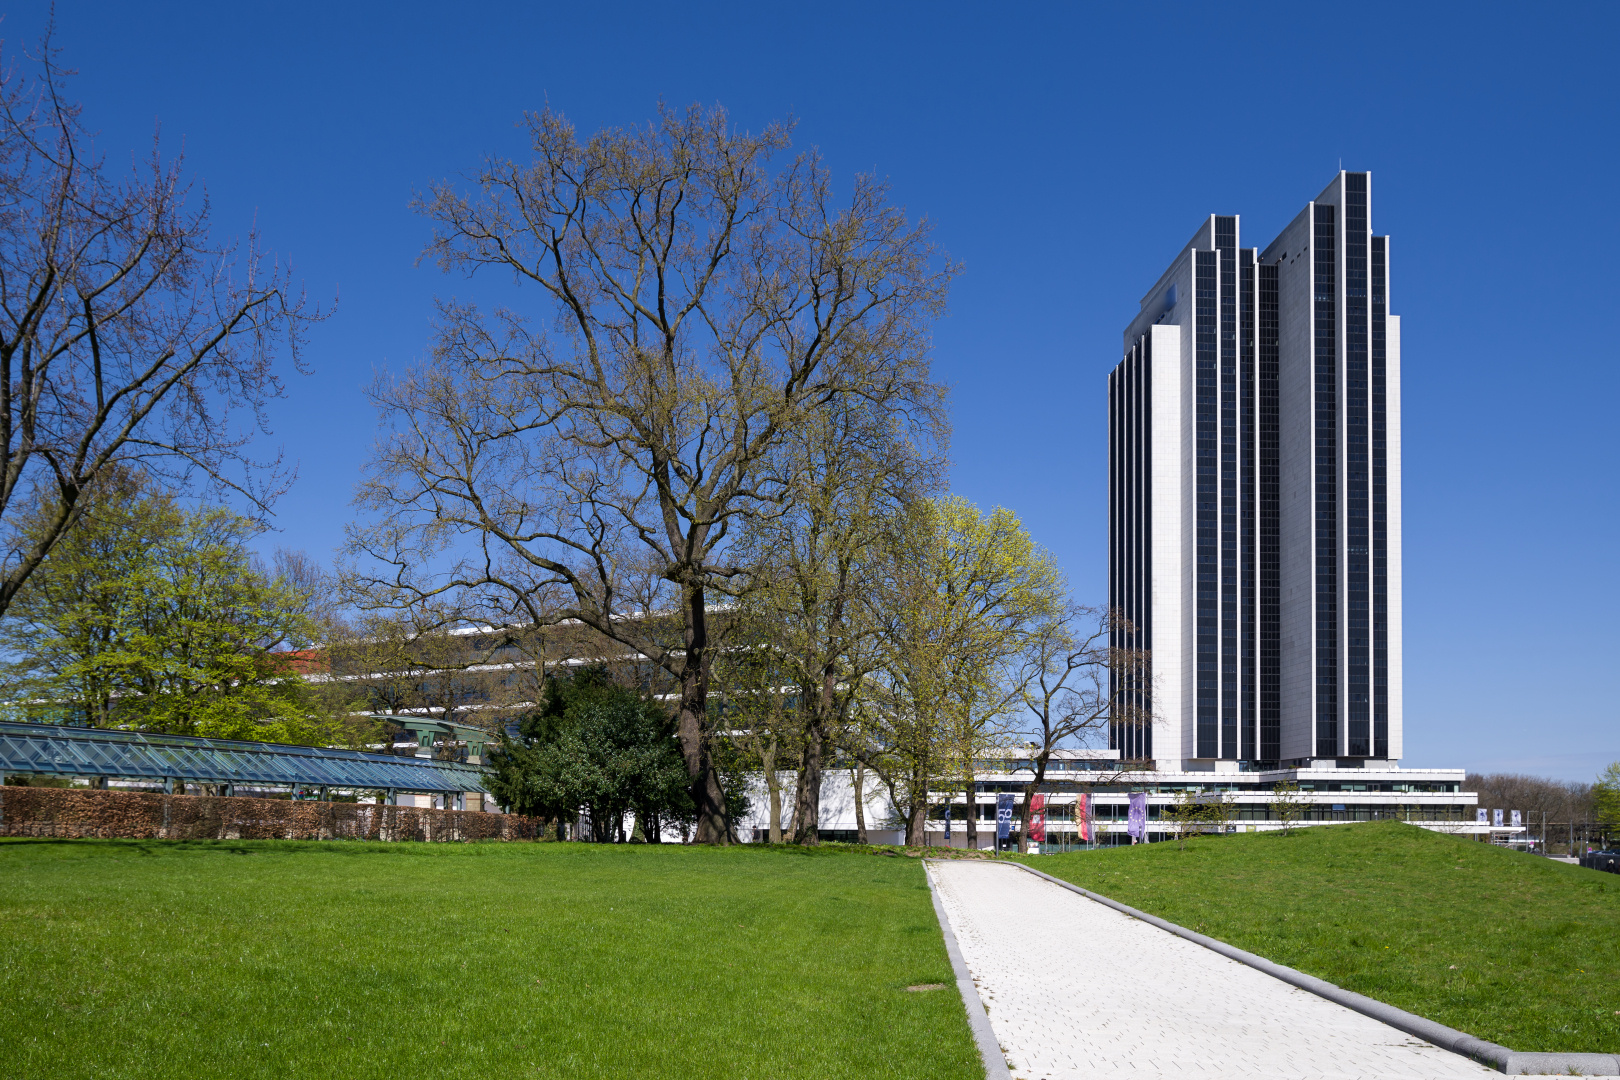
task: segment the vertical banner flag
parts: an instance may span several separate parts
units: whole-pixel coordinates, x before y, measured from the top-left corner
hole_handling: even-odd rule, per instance
[[[1128,832],[1133,844],[1140,842],[1145,838],[1147,815],[1147,797],[1145,792],[1139,792],[1130,794],[1129,800],[1128,821]]]
[[[1492,823],[1494,827],[1499,827],[1503,826],[1503,809],[1492,809],[1492,815],[1493,819]]]
[[[1014,795],[1010,793],[1002,793],[997,796],[996,833],[998,841],[1007,839],[1010,834],[1014,803]]]
[[[1511,813],[1511,825],[1514,827],[1522,827],[1522,822],[1521,811],[1517,810],[1513,810]]]
[[[1044,842],[1046,838],[1046,827],[1045,810],[1046,794],[1038,793],[1032,797],[1030,805],[1030,816],[1029,839],[1036,842]]]
[[[948,842],[951,838],[952,810],[953,802],[947,801],[945,805],[944,830],[944,837]]]
[[[1476,820],[1478,824],[1488,824],[1487,810],[1483,808],[1478,808],[1476,814]]]
[[[1076,801],[1076,815],[1077,827],[1080,840],[1089,843],[1092,839],[1092,828],[1090,798],[1090,794],[1079,794]]]

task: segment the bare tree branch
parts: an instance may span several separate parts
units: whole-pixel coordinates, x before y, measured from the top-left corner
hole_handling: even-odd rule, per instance
[[[387,430],[359,499],[378,521],[352,534],[353,584],[386,604],[467,588],[502,595],[513,612],[543,594],[553,618],[577,620],[647,656],[679,683],[678,727],[698,813],[698,840],[721,843],[730,831],[712,753],[708,693],[717,634],[710,608],[747,587],[749,569],[731,556],[739,530],[751,520],[779,513],[794,487],[781,441],[816,411],[844,399],[861,399],[880,411],[898,411],[939,397],[928,377],[929,324],[940,311],[953,268],[940,265],[926,225],[910,224],[873,178],[857,177],[849,202],[835,206],[828,174],[813,153],[775,167],[791,128],[773,124],[757,135],[734,132],[723,110],[663,109],[645,129],[603,131],[582,142],[560,113],[527,116],[533,161],[487,160],[470,185],[437,184],[417,205],[436,227],[426,254],[447,271],[495,271],[540,295],[541,317],[448,301],[431,362],[373,390]]]
[[[132,466],[181,484],[194,477],[233,490],[263,512],[291,480],[276,460],[258,462],[245,454],[254,430],[265,427],[264,405],[283,392],[272,362],[284,348],[297,368],[303,332],[318,315],[292,287],[287,271],[260,253],[256,233],[240,248],[211,241],[206,200],[192,208],[180,158],[165,159],[157,145],[121,179],[101,160],[84,156],[90,141],[77,106],[64,101],[64,72],[47,40],[28,75],[10,72],[0,79],[0,440],[6,455],[0,477],[0,519],[10,525],[23,507],[48,507],[26,534],[10,528],[0,572],[0,615],[83,511],[85,493],[116,469]],[[254,422],[238,430],[231,417],[244,409]]]

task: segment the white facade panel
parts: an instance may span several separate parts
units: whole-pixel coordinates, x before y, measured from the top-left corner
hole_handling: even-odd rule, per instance
[[[1151,438],[1152,454],[1152,619],[1156,630],[1152,652],[1154,719],[1153,744],[1155,759],[1180,760],[1190,726],[1190,655],[1185,610],[1190,599],[1191,573],[1184,524],[1190,491],[1186,490],[1183,356],[1181,327],[1175,325],[1155,325],[1149,331],[1152,362]]]
[[[1401,352],[1400,317],[1391,315],[1386,317],[1386,465],[1388,673],[1389,760],[1399,760],[1403,755],[1402,579],[1401,424]]]

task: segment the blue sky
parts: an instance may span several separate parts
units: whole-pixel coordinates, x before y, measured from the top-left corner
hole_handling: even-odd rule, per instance
[[[954,386],[954,489],[978,503],[1011,507],[1064,564],[1081,599],[1105,601],[1105,381],[1138,300],[1207,213],[1241,213],[1246,244],[1263,244],[1343,166],[1374,171],[1374,229],[1392,235],[1391,311],[1403,317],[1407,764],[1526,771],[1583,780],[1620,755],[1620,709],[1616,709],[1617,391],[1614,273],[1620,87],[1610,50],[1620,31],[1616,4],[1095,5],[873,4],[109,4],[62,0],[55,34],[103,151],[117,159],[148,146],[155,123],[207,187],[219,233],[240,234],[253,222],[319,298],[341,297],[336,315],[313,332],[310,377],[292,377],[269,440],[301,463],[301,481],[279,505],[277,543],[330,559],[376,426],[361,391],[378,367],[407,365],[426,345],[433,297],[470,294],[466,283],[414,264],[428,230],[407,208],[413,189],[471,170],[484,152],[520,153],[519,113],[551,103],[585,129],[646,121],[657,101],[722,103],[745,128],[793,113],[799,145],[818,145],[839,177],[869,170],[891,178],[897,202],[935,221],[939,240],[966,267],[936,337],[938,374]],[[8,52],[39,35],[48,8],[25,4],[0,23]]]

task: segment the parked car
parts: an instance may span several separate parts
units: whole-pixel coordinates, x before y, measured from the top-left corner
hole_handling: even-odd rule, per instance
[[[1620,850],[1610,850],[1591,851],[1581,857],[1580,865],[1592,869],[1620,874]]]

